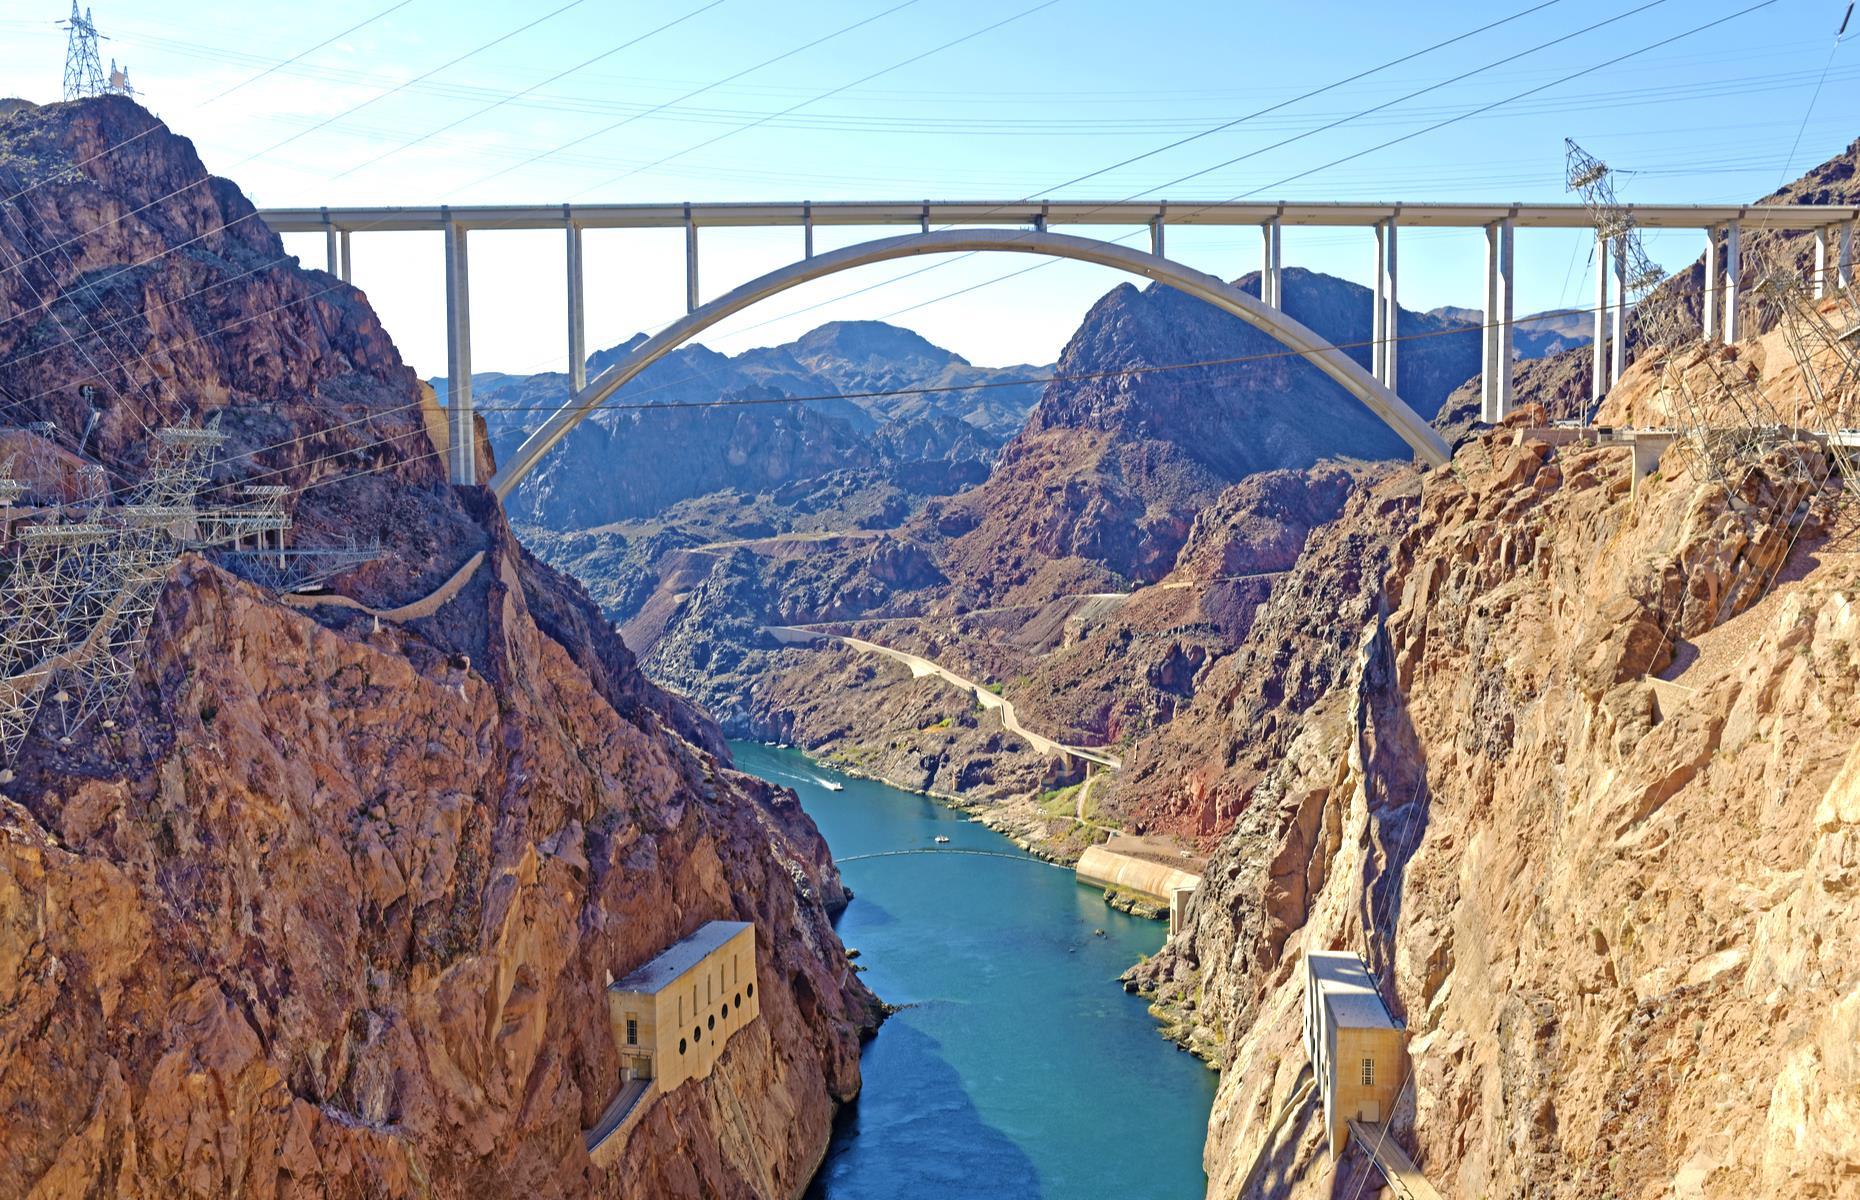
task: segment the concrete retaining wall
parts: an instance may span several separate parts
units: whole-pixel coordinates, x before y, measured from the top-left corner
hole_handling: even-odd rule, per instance
[[[1191,889],[1199,885],[1201,877],[1181,869],[1120,853],[1101,846],[1094,846],[1087,849],[1077,862],[1076,873],[1079,882],[1096,887],[1116,887],[1141,894],[1168,905],[1173,890],[1178,888]]]

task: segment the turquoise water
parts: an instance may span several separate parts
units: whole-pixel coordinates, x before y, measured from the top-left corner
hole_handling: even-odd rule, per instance
[[[901,1011],[889,1019],[863,1053],[864,1094],[841,1114],[811,1200],[945,1200],[975,1197],[1044,1197],[1053,1200],[1200,1200],[1205,1190],[1201,1151],[1216,1080],[1211,1071],[1161,1038],[1142,1001],[1120,990],[1119,973],[1163,943],[1164,926],[1118,914],[1064,870],[1030,857],[1000,835],[921,796],[827,771],[795,752],[736,742],[732,748],[741,769],[795,790],[829,842],[855,898],[837,924],[844,943],[860,950],[867,984]],[[908,849],[931,852],[857,860],[860,855]],[[841,793],[820,787],[823,778],[844,783]]]

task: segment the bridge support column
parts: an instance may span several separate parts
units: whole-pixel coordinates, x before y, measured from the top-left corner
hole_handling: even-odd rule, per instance
[[[694,312],[699,306],[698,243],[697,228],[691,213],[690,204],[685,204],[687,313]]]
[[[1826,297],[1829,290],[1829,270],[1831,263],[1831,243],[1834,230],[1832,226],[1825,226],[1814,231],[1814,242],[1813,263],[1811,273],[1811,296],[1818,300]]]
[[[566,239],[566,321],[567,327],[568,385],[571,398],[586,387],[585,284],[582,229],[574,220],[568,205],[563,205]]]
[[[1276,217],[1262,223],[1262,262],[1260,292],[1262,302],[1275,309],[1283,310],[1282,277],[1282,224]]]
[[[345,283],[352,283],[351,244],[351,238],[350,231],[342,228],[339,232],[339,278]]]
[[[477,484],[475,424],[471,390],[471,361],[467,245],[467,230],[457,222],[447,218],[444,231],[448,362],[448,385],[447,408],[449,441],[448,450],[449,476],[455,485],[471,486]]]
[[[1393,217],[1382,223],[1383,239],[1382,243],[1381,268],[1385,280],[1384,297],[1383,337],[1384,343],[1382,383],[1393,391],[1397,388],[1399,346],[1398,256],[1397,223]]]
[[[1596,277],[1596,297],[1592,333],[1592,373],[1591,402],[1598,405],[1606,391],[1607,382],[1609,288],[1608,283],[1609,240],[1604,231],[1598,230],[1595,253]]]
[[[1158,257],[1164,257],[1164,216],[1160,213],[1149,222],[1151,237],[1151,253]]]
[[[1856,225],[1860,225],[1860,221],[1850,221],[1840,226],[1837,278],[1838,287],[1848,288],[1853,286],[1854,245]]]
[[[1718,233],[1717,228],[1708,228],[1704,269],[1703,292],[1702,335],[1707,344],[1715,341],[1719,337],[1720,271]]]
[[[1501,422],[1510,414],[1513,398],[1514,242],[1514,222],[1507,218],[1486,227],[1486,285],[1482,321],[1482,421],[1492,425]]]
[[[804,253],[804,259],[811,259],[814,255],[814,228],[811,210],[811,202],[804,202],[803,209]]]
[[[1384,380],[1388,341],[1386,289],[1388,281],[1385,266],[1387,239],[1386,229],[1382,220],[1374,223],[1375,253],[1373,276],[1371,336],[1371,375],[1378,383]]]
[[[1740,244],[1740,222],[1733,220],[1725,226],[1723,314],[1724,341],[1733,343],[1741,339],[1740,300],[1740,275],[1741,267]]]
[[[334,225],[325,223],[326,272],[342,278],[341,234]]]
[[[1625,363],[1625,328],[1628,317],[1627,245],[1625,234],[1616,238],[1614,262],[1616,300],[1612,334],[1613,347],[1610,362],[1610,387],[1619,382]]]

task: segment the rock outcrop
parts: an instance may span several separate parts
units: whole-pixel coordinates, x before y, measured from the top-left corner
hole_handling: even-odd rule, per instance
[[[1826,462],[1812,446],[1784,444],[1748,461],[1729,483],[1676,451],[1631,495],[1625,451],[1520,440],[1509,427],[1465,442],[1449,470],[1429,473],[1397,507],[1357,507],[1325,536],[1366,538],[1368,577],[1327,643],[1286,642],[1287,673],[1319,683],[1303,702],[1263,719],[1201,693],[1228,723],[1199,722],[1207,778],[1168,770],[1168,752],[1136,764],[1129,803],[1176,807],[1210,794],[1233,811],[1183,935],[1132,975],[1177,1036],[1224,1068],[1206,1152],[1212,1194],[1231,1194],[1263,1155],[1251,1195],[1314,1196],[1352,1190],[1368,1167],[1354,1154],[1328,1169],[1309,1110],[1271,1137],[1267,1125],[1297,1084],[1301,950],[1360,950],[1415,1038],[1398,1133],[1443,1195],[1844,1195],[1859,1156],[1838,1115],[1860,1084],[1851,1046],[1859,984],[1851,962],[1860,908],[1849,886],[1854,723],[1860,716],[1860,557],[1851,526],[1832,529]],[[1196,726],[1181,719],[1167,731],[1180,758]]]
[[[141,477],[148,425],[215,419],[229,440],[212,488],[256,478],[287,484],[297,545],[353,535],[381,542],[381,558],[332,581],[335,602],[292,607],[238,577],[239,561],[220,552],[185,557],[165,584],[138,672],[108,728],[92,726],[69,746],[30,738],[0,801],[0,1194],[11,1196],[797,1196],[824,1151],[835,1106],[857,1094],[859,1041],[875,1014],[827,919],[846,896],[819,836],[791,795],[733,772],[709,720],[648,682],[585,592],[525,554],[487,494],[446,484],[434,407],[354,288],[297,266],[231,183],[207,176],[191,147],[127,99],[105,98],[0,115],[0,240],[11,268],[0,275],[0,423],[54,422],[69,454],[101,464],[118,485]],[[614,1172],[592,1167],[581,1140],[619,1084],[604,987],[707,919],[755,921],[762,1020],[735,1037],[712,1077],[655,1099]],[[352,604],[389,609],[425,595],[481,555],[457,593],[422,617],[379,622]]]

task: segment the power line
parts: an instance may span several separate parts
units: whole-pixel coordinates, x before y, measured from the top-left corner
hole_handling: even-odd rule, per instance
[[[210,97],[193,108],[195,112],[275,72],[298,62],[309,55],[405,7],[415,0],[398,0],[394,4],[300,52],[288,59],[282,60]],[[72,165],[71,170],[79,170],[98,159],[132,144],[163,126],[162,122],[157,122],[130,137],[94,153]],[[0,201],[0,204],[9,204],[32,192],[56,176],[48,175]]]
[[[1298,101],[1314,97],[1438,50],[1457,43],[1477,34],[1521,18],[1549,6],[1549,3],[1541,3],[1514,13],[1509,16],[1435,43],[1421,50],[1408,53],[1383,63],[1376,67],[1347,76],[1324,86],[1307,92],[1294,100],[1262,109],[1257,112],[1216,127],[1205,132],[1210,134],[1232,128],[1258,116],[1265,115]],[[1552,42],[1521,52],[1453,78],[1409,93],[1400,98],[1347,117],[1341,118],[1315,130],[1310,130],[1280,142],[1270,149],[1289,144],[1317,132],[1336,127],[1361,117],[1449,85],[1468,76],[1515,59],[1544,48]],[[907,307],[889,315],[893,316],[918,309],[943,300],[970,293],[992,283],[1014,278],[1051,265],[1051,262],[1041,262],[1029,267],[1019,269],[989,281],[969,286],[936,298]],[[1125,160],[1086,174],[1075,177],[1069,181],[1044,190],[1050,192],[1081,181],[1098,176],[1132,162],[1140,160],[1195,139],[1189,138],[1159,148],[1154,151]],[[907,278],[960,261],[971,256],[973,252],[937,262],[909,273],[901,278]],[[1153,187],[1144,189],[1124,198],[1125,202],[1138,198],[1158,189]],[[1601,26],[1596,25],[1555,40],[1561,41]],[[1650,0],[1641,7],[1651,7],[1666,2],[1666,0]],[[1025,203],[1033,199],[1031,194],[1016,203]],[[856,295],[873,289],[869,287],[851,295]],[[1123,241],[1136,233],[1116,240]],[[1607,24],[1619,17],[1599,23]]]
[[[701,6],[591,57],[542,80],[521,91],[507,95],[435,129],[400,144],[374,157],[332,176],[331,180],[344,178],[397,153],[416,145],[503,106],[546,86],[683,23],[726,2],[726,0],[711,0]]]
[[[1576,79],[1619,64],[1649,51],[1687,38],[1775,4],[1779,0],[1759,0],[1759,2],[1716,19],[1553,80],[1404,135],[1234,196],[1230,200],[1238,200],[1271,188],[1275,188],[1440,129]]]
[[[1848,23],[1851,19],[1854,6],[1851,0],[1846,7],[1845,14],[1830,46],[1827,59],[1814,88],[1808,105],[1793,140],[1788,154],[1784,157],[1776,190],[1787,184],[1789,170],[1832,66]]]
[[[496,46],[581,4],[587,0],[570,0],[565,4],[418,75],[374,95],[339,113],[318,122],[263,150],[250,154],[232,165],[235,169],[276,150],[394,94],[416,82],[430,77]],[[88,234],[99,232],[209,181],[212,176],[204,175],[58,244],[55,249],[74,244]],[[255,212],[221,226],[222,230],[233,224],[257,216]],[[8,269],[21,270],[26,260]]]
[[[1265,185],[1238,193],[1216,204],[1231,203],[1306,177],[1506,105],[1518,99],[1533,95],[1572,80],[1607,68],[1655,49],[1668,45],[1774,4],[1778,0],[1761,0],[1756,4],[1677,34],[1526,90],[1509,97],[1482,105],[1455,116]],[[1053,265],[1054,261],[1043,262],[920,303],[898,312],[910,311],[978,290],[983,287]],[[1143,233],[1139,230],[1112,240],[1116,242],[1125,242]],[[1616,16],[1578,32],[1586,32],[1621,18]],[[1212,204],[1188,210],[1190,214],[1206,211]],[[1653,0],[1633,13],[1666,0]],[[1453,79],[1434,86],[1444,86]]]
[[[262,150],[249,155],[233,164],[234,169],[273,152],[338,120],[343,119],[382,100],[397,94],[413,84],[420,82],[489,50],[586,2],[586,0],[569,0],[557,8],[530,20],[487,42],[483,43],[420,74],[395,85],[364,100],[339,113],[324,119]]]
[[[717,80],[694,89],[675,99],[652,107],[545,151],[530,156],[516,163],[466,184],[467,188],[474,187],[557,154],[571,147],[611,132],[633,121],[655,114],[764,68],[825,43],[919,2],[919,0],[904,0],[889,8],[847,25]]]
[[[1061,0],[1043,0],[1028,8],[881,68],[851,82],[802,100],[778,112],[765,115],[706,140],[664,156],[644,166],[626,172],[595,186],[599,188],[615,183],[726,139],[808,106],[982,36],[1057,4]],[[592,188],[579,193],[585,196]]]

